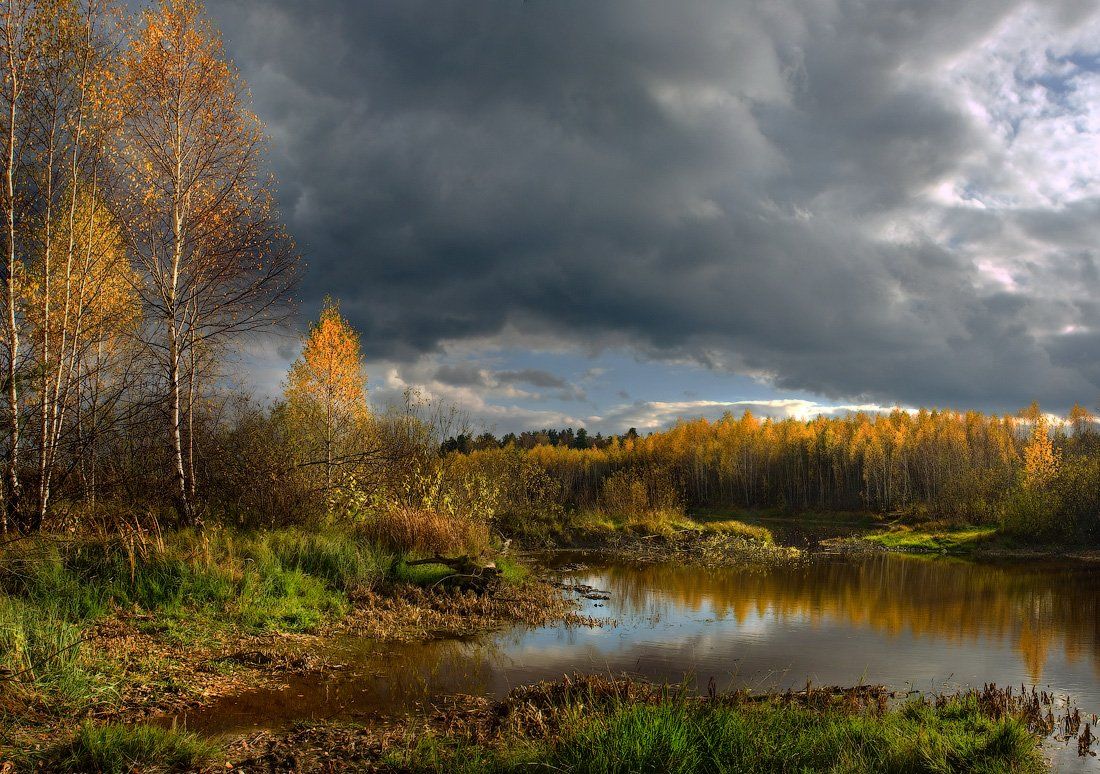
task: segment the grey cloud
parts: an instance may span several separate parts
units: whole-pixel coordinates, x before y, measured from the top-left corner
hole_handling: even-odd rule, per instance
[[[438,367],[433,375],[438,382],[452,386],[478,386],[483,387],[488,385],[485,372],[475,366],[468,364],[445,364]]]
[[[432,371],[431,375],[434,380],[450,387],[475,387],[483,390],[520,385],[524,385],[551,390],[547,395],[532,394],[527,397],[536,400],[543,397],[549,397],[559,401],[571,402],[587,400],[585,390],[571,384],[565,379],[542,369],[533,368],[513,370],[490,371],[469,363],[441,364]]]
[[[970,253],[941,245],[915,217],[925,191],[960,169],[994,165],[998,155],[955,95],[924,77],[929,69],[983,42],[1023,0],[832,2],[505,0],[228,0],[213,9],[272,134],[283,209],[312,266],[303,293],[311,304],[327,292],[339,295],[370,356],[410,361],[450,340],[493,336],[505,327],[551,334],[572,348],[625,345],[652,358],[691,359],[719,368],[771,373],[779,387],[874,400],[1010,408],[1037,398],[1058,405],[1100,390],[1100,375],[1040,332],[1070,319],[1100,324],[1085,300],[1051,301],[1046,291],[1029,287],[1012,297],[983,290]],[[1037,287],[1070,259],[1083,280],[1094,284],[1095,201],[1064,213],[1034,212],[1012,217],[948,210],[942,224],[962,245],[1015,244],[1005,235],[1010,228],[1051,245],[1045,264],[1029,268]],[[448,385],[482,386],[486,375],[473,367],[446,366],[435,377]],[[567,385],[551,373],[503,372],[494,377],[552,389]],[[1090,10],[1078,1],[1058,4],[1060,25],[1079,25]],[[883,239],[876,229],[896,220],[913,226],[905,240]]]
[[[498,382],[510,384],[527,384],[544,388],[563,388],[567,386],[567,382],[562,378],[541,369],[525,369],[513,371],[498,371],[494,375]]]

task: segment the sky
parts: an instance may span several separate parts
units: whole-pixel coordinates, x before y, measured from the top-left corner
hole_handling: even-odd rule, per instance
[[[1036,399],[1051,412],[1100,400],[1100,3],[1078,0],[801,0],[211,0],[208,7],[269,131],[281,211],[308,264],[299,295],[303,328],[328,293],[361,333],[372,402],[383,406],[409,387],[467,410],[477,427],[501,433],[529,428],[579,426],[604,433],[659,429],[682,417],[717,416],[727,411],[801,417],[878,406],[927,406],[1010,413]],[[290,334],[248,344],[245,373],[259,394],[274,394],[300,343]]]

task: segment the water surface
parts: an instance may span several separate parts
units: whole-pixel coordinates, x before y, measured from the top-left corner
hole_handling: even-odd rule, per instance
[[[347,664],[347,669],[292,677],[285,688],[232,696],[177,720],[204,733],[232,732],[317,718],[384,719],[415,711],[439,696],[457,693],[502,696],[517,685],[577,672],[628,673],[654,680],[705,686],[712,677],[722,687],[775,688],[882,683],[899,690],[937,691],[992,682],[1043,687],[1072,697],[1086,711],[1100,710],[1100,614],[1097,593],[1100,565],[1045,562],[985,563],[894,555],[820,555],[791,564],[725,568],[616,562],[571,553],[553,555],[550,565],[584,564],[561,572],[567,583],[585,584],[609,592],[609,600],[582,600],[585,613],[609,622],[603,627],[521,627],[476,637],[409,644],[384,644],[352,637],[340,640],[326,657]],[[1084,766],[1062,757],[1062,768]]]

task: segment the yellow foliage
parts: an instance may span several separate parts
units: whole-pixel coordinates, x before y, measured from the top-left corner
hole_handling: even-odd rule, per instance
[[[125,332],[134,328],[140,316],[139,301],[134,291],[135,275],[127,257],[118,225],[102,203],[86,194],[77,195],[71,226],[68,212],[54,224],[56,245],[72,245],[54,255],[47,272],[39,255],[24,288],[28,320],[35,339],[41,339],[46,332],[55,341],[65,336],[68,348],[78,352],[88,343],[112,344]]]
[[[318,322],[312,326],[305,340],[301,355],[291,366],[285,392],[288,408],[292,417],[310,424],[319,425],[323,432],[330,434],[337,432],[337,426],[360,422],[367,417],[366,382],[358,334],[340,314],[338,304],[327,299]]]
[[[1023,469],[1025,485],[1032,489],[1041,489],[1048,485],[1058,473],[1061,461],[1061,455],[1054,447],[1049,430],[1049,423],[1041,413],[1035,421],[1031,435],[1023,450]]]

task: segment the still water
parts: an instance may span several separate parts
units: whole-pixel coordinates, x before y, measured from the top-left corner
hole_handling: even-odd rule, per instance
[[[468,639],[444,639],[418,644],[383,644],[348,637],[326,655],[348,667],[328,673],[292,677],[285,688],[238,695],[178,719],[188,727],[204,733],[231,732],[313,718],[385,718],[416,710],[435,697],[457,693],[503,696],[514,686],[574,672],[630,673],[655,680],[704,686],[713,677],[720,687],[779,688],[880,682],[898,690],[941,691],[986,683],[1037,685],[1067,696],[1087,712],[1100,711],[1100,565],[1055,563],[981,563],[885,554],[851,556],[819,554],[792,564],[719,568],[616,562],[575,554],[558,554],[548,559],[567,583],[586,584],[609,593],[609,600],[582,600],[585,613],[607,623],[597,627],[524,627]],[[1059,769],[1085,770],[1086,763],[1059,756]]]

